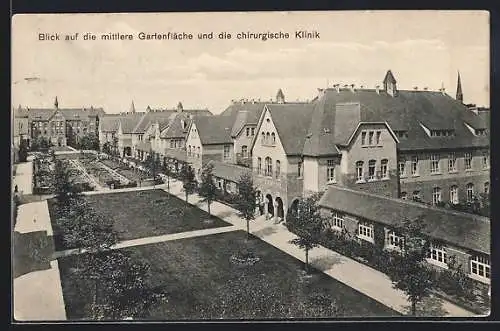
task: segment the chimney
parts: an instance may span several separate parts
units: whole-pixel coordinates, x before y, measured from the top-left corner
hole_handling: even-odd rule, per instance
[[[423,90],[426,91],[428,90],[428,87],[424,87]]]
[[[439,90],[442,94],[443,95],[445,95],[445,88],[443,83],[441,87]]]
[[[377,94],[380,94],[380,85],[376,85],[375,88]]]
[[[416,86],[412,88],[416,91],[418,90],[418,87]]]
[[[179,102],[176,109],[178,113],[179,112],[183,112],[183,106],[181,102]]]
[[[355,84],[351,84],[350,87],[351,92],[353,92],[354,94],[355,90]]]
[[[336,90],[337,93],[341,92],[340,91],[340,84],[335,84],[334,86]]]

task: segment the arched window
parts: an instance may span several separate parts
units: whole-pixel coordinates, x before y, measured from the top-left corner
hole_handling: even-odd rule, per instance
[[[258,157],[257,162],[257,172],[260,176],[262,167],[262,162],[261,157]]]
[[[276,137],[274,131],[272,134],[271,132],[271,138],[273,146],[276,142]]]
[[[407,200],[407,192],[401,192],[401,199],[406,200]]]
[[[272,159],[270,157],[266,157],[265,160],[265,176],[272,176]]]
[[[438,187],[434,187],[433,189],[432,196],[432,200],[433,204],[439,204],[437,203],[441,202],[441,189]]]
[[[266,134],[266,144],[270,144],[270,134],[268,131]]]
[[[192,152],[192,147],[190,144],[188,147],[188,156],[191,156]]]
[[[458,194],[458,187],[455,185],[454,185],[450,187],[450,203],[454,204],[458,204],[459,203]]]
[[[356,164],[356,181],[362,181],[363,179],[363,161],[357,161]]]
[[[200,147],[197,147],[197,156],[199,159],[200,155]]]
[[[264,132],[262,132],[261,144],[264,145],[266,144],[266,136]]]
[[[368,164],[368,179],[370,180],[374,180],[375,178],[376,161],[374,160],[370,160]]]
[[[246,145],[244,145],[241,147],[241,151],[242,157],[247,157],[248,149]]]
[[[468,183],[466,187],[467,201],[468,202],[472,202],[474,197],[474,185],[472,183]]]
[[[280,162],[278,159],[276,162],[276,169],[275,171],[276,179],[279,179],[280,175]]]

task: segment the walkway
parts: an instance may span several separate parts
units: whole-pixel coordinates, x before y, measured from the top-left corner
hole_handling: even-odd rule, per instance
[[[391,281],[387,275],[352,259],[324,247],[320,246],[310,251],[309,256],[310,264],[333,278],[399,312],[406,313],[410,304],[402,291],[394,289]],[[251,222],[250,227],[251,233],[288,254],[304,262],[305,258],[305,252],[289,242],[296,237],[293,233],[289,232],[285,226],[268,221],[262,216]],[[246,222],[237,216],[235,210],[224,204],[214,201],[211,205],[211,210],[214,214],[225,215],[222,219],[242,229],[246,229]],[[478,315],[461,308],[450,302],[441,299],[443,309],[448,312],[447,317],[469,317]],[[185,197],[180,181],[170,185],[170,192],[180,198]],[[207,211],[207,203],[200,203],[200,198],[196,195],[190,195],[188,200],[191,204],[196,205],[201,209]]]
[[[47,270],[31,272],[14,279],[13,290],[13,305],[14,319],[17,321],[59,321],[66,320],[66,315],[60,279],[60,275],[57,260],[50,262],[51,268]]]
[[[16,174],[13,180],[13,189],[17,184],[18,188],[18,192],[25,195],[32,194],[32,185],[33,165],[31,160],[27,162],[19,163],[15,165],[16,167]]]
[[[95,190],[101,191],[108,190],[108,188],[101,186],[98,181],[93,176],[88,173],[86,169],[82,166],[79,160],[70,160],[70,162],[77,170],[81,172],[81,174],[85,177],[92,183]]]
[[[113,246],[111,249],[120,249],[130,247],[152,244],[170,241],[197,237],[229,232],[240,230],[240,227],[234,226],[226,226],[214,228],[190,231],[183,232],[163,235],[151,237],[140,238],[128,240],[119,243]],[[87,251],[84,249],[67,249],[69,250],[55,252],[52,259],[55,259],[72,255],[81,254]]]
[[[57,261],[50,261],[51,269],[31,272],[13,279],[13,305],[14,319],[17,321],[47,321],[66,320],[65,306],[63,296],[59,270]],[[22,234],[41,231],[45,231],[47,236],[52,237],[53,233],[46,199],[42,201],[19,205],[16,223],[14,230]],[[18,190],[26,194],[32,194],[31,188],[32,180],[32,162],[18,164],[16,174],[14,181],[18,186]]]

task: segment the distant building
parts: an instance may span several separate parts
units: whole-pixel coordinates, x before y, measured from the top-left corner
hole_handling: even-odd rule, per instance
[[[105,113],[102,108],[95,108],[92,106],[88,108],[59,108],[59,103],[56,96],[53,108],[32,108],[28,107],[18,109],[24,114],[28,114],[28,137],[31,140],[41,137],[45,138],[56,146],[65,146],[71,141],[76,141],[83,136],[89,134],[93,134],[98,135],[99,120]]]

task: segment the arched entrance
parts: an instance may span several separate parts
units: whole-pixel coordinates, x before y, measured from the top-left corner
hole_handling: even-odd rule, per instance
[[[131,156],[131,147],[125,147],[124,150],[124,156]]]
[[[277,212],[278,221],[280,221],[284,220],[284,213],[283,202],[281,198],[279,197],[277,197],[276,200],[276,205],[277,209],[276,214]]]
[[[272,218],[274,215],[274,208],[272,196],[269,194],[267,194],[266,197],[267,210],[267,214],[271,216]]]

